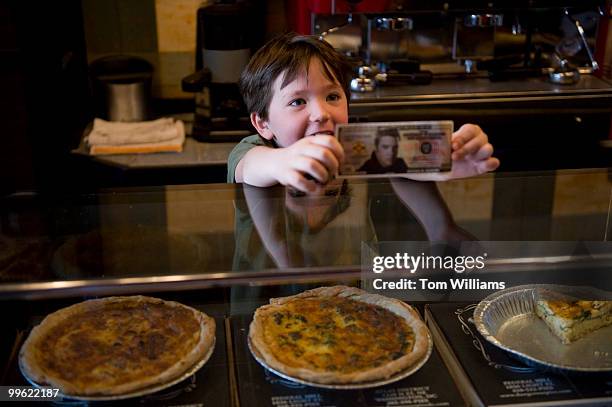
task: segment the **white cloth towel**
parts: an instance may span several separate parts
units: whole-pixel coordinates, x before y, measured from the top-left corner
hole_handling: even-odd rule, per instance
[[[169,118],[163,118],[151,121],[127,123],[121,122],[111,122],[96,118],[91,131],[87,139],[87,143],[90,147],[90,154],[94,155],[107,154],[131,154],[165,152],[181,152],[185,138],[185,129],[182,121]]]
[[[151,121],[141,122],[111,122],[96,118],[94,121],[93,127],[88,139],[89,145],[119,145],[149,143],[157,143],[176,139],[179,135],[174,119],[170,118],[163,118]]]

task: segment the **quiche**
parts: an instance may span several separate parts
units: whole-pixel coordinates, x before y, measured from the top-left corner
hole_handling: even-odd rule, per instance
[[[414,309],[401,301],[366,292],[356,288],[341,286],[315,288],[293,296],[271,299],[269,304],[257,309],[249,329],[249,340],[253,354],[271,368],[294,378],[321,384],[339,384],[362,383],[387,378],[426,358],[429,351],[430,341],[429,331]]]
[[[215,321],[202,312],[178,303],[145,296],[129,296],[125,297],[111,297],[86,301],[67,307],[49,315],[33,329],[20,350],[19,363],[23,374],[38,384],[52,386],[68,396],[115,396],[139,391],[149,387],[168,383],[184,374],[211,353],[215,342]]]
[[[589,333],[608,325],[612,324],[612,301],[597,301],[577,300],[573,301],[556,299],[538,300],[536,304],[536,315],[542,319],[550,329],[564,344],[568,344],[585,336]]]

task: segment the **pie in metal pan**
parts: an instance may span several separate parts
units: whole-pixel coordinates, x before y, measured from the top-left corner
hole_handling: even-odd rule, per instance
[[[589,373],[612,372],[612,328],[609,317],[610,293],[590,287],[568,286],[552,284],[537,284],[517,286],[493,293],[479,303],[474,312],[474,323],[480,334],[489,342],[524,363],[544,370],[568,373]],[[581,300],[569,302],[562,306],[561,298],[576,298]],[[541,315],[549,311],[551,315]],[[562,334],[557,330],[565,330]],[[576,312],[579,307],[580,313]]]
[[[248,346],[255,359],[266,368],[284,378],[315,387],[339,389],[352,389],[382,386],[402,379],[412,374],[425,364],[431,354],[433,345],[429,331],[414,309],[401,301],[347,286],[318,287],[293,296],[271,299],[269,304],[257,309],[249,329]]]
[[[59,389],[62,396],[69,399],[92,400],[116,400],[151,394],[176,384],[192,375],[206,363],[213,353],[215,344],[215,321],[204,313],[180,303],[142,296],[128,296],[88,300],[59,310],[49,315],[33,329],[21,348],[19,355],[19,366],[22,373],[29,382],[37,386],[49,386]]]

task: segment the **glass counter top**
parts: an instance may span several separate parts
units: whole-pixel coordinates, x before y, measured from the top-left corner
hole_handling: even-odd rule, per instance
[[[434,183],[395,179],[338,179],[328,186],[320,196],[300,196],[283,187],[263,188],[226,184],[175,186],[106,190],[91,194],[55,195],[13,194],[2,199],[0,209],[0,298],[29,298],[94,293],[114,293],[168,289],[191,289],[240,283],[294,282],[302,279],[359,278],[363,242],[373,244],[389,241],[608,241],[610,229],[611,184],[607,168],[525,173],[496,173],[468,179]]]

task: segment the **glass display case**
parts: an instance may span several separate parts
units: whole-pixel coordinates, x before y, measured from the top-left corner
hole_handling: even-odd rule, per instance
[[[480,242],[482,247],[519,245],[522,250],[491,259],[484,270],[474,271],[470,278],[504,283],[504,290],[527,285],[593,286],[605,293],[612,291],[611,256],[607,247],[612,191],[608,169],[490,174],[469,179],[435,183],[395,179],[337,179],[316,196],[305,196],[283,187],[264,189],[240,185],[216,184],[106,190],[91,194],[59,195],[14,194],[3,198],[0,205],[0,296],[5,333],[0,340],[3,367],[2,386],[29,386],[19,369],[19,350],[33,326],[58,309],[92,298],[139,294],[176,301],[204,312],[216,320],[215,352],[200,370],[167,389],[112,403],[167,405],[264,406],[372,406],[423,405],[536,405],[552,401],[567,405],[612,403],[612,361],[609,343],[601,346],[600,370],[587,376],[533,366],[486,341],[473,324],[474,306],[501,287],[432,289],[425,286],[399,298],[414,306],[430,327],[434,347],[429,359],[418,371],[394,383],[354,390],[321,388],[305,385],[278,375],[259,365],[248,348],[247,337],[254,310],[272,298],[292,295],[318,286],[343,285],[367,288],[372,271],[367,252],[378,254],[406,244],[424,243],[430,249],[453,257],[464,242]],[[75,403],[70,399],[59,399],[53,403]],[[385,295],[394,296],[399,293],[386,290]]]

